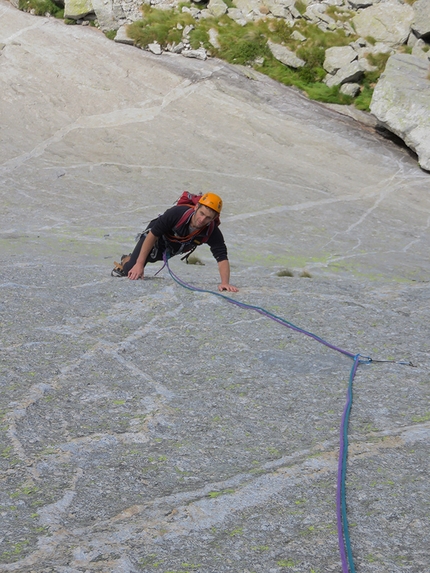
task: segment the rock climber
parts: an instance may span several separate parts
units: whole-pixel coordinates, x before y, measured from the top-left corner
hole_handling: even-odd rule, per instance
[[[219,218],[222,208],[222,199],[214,193],[206,193],[199,196],[184,192],[176,205],[170,208],[157,218],[151,221],[145,231],[141,234],[134,250],[130,255],[122,255],[120,264],[116,262],[111,274],[117,277],[127,277],[132,280],[143,279],[145,264],[163,260],[164,253],[169,257],[184,253],[186,258],[200,244],[207,243],[217,263],[221,281],[218,287],[219,291],[237,292],[238,288],[230,284],[230,266],[227,254],[227,249],[223,235],[219,228],[220,222]]]

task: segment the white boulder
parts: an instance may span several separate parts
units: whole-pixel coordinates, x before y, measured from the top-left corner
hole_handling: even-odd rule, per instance
[[[407,54],[394,54],[389,58],[384,72],[375,87],[370,107],[371,111],[382,125],[403,140],[405,144],[417,153],[420,166],[430,172],[430,93],[429,62],[424,59]]]
[[[357,34],[365,38],[370,36],[376,40],[392,46],[399,46],[403,44],[407,41],[415,15],[413,8],[407,4],[402,4],[396,1],[388,0],[389,1],[379,3],[365,9],[355,15],[352,20]]]

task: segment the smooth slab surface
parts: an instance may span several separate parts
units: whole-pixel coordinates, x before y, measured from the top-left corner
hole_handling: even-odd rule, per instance
[[[153,218],[170,206],[183,190],[219,192],[225,203],[221,227],[228,243],[233,283],[241,289],[233,299],[264,308],[338,347],[379,360],[411,361],[414,367],[385,361],[359,366],[354,385],[347,478],[347,505],[355,563],[361,573],[423,573],[428,566],[429,424],[429,176],[418,168],[414,157],[364,126],[263,77],[212,59],[205,62],[175,56],[157,57],[131,47],[114,44],[97,31],[23,13],[0,0],[1,182],[1,409],[0,458],[1,480],[0,571],[26,573],[137,572],[264,573],[340,572],[335,505],[340,424],[352,360],[309,337],[206,292],[193,292],[178,285],[165,270],[155,277],[158,266],[148,267],[145,281],[111,278],[112,261],[132,249],[136,234]],[[205,290],[217,289],[217,269],[206,246],[196,252],[204,265],[186,265],[176,258],[170,266],[182,279]]]

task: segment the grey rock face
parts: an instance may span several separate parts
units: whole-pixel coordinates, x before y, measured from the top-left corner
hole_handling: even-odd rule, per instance
[[[395,54],[389,58],[385,71],[375,88],[371,104],[371,112],[375,115],[382,125],[401,138],[412,149],[417,153],[420,165],[424,169],[430,171],[430,80],[428,79],[429,67],[428,61],[421,58],[406,54]]]
[[[210,573],[311,573],[339,573],[334,500],[338,467],[339,431],[352,360],[299,333],[207,293],[183,290],[160,265],[149,265],[143,282],[109,277],[114,258],[128,252],[143,224],[170,206],[182,191],[220,190],[225,203],[221,228],[227,240],[237,301],[265,308],[347,350],[371,355],[375,363],[359,365],[351,421],[347,500],[353,547],[360,573],[424,573],[428,559],[428,508],[423,501],[430,498],[428,397],[430,298],[429,178],[406,152],[359,123],[255,72],[253,82],[239,68],[220,61],[163,56],[111,42],[100,32],[17,11],[0,0],[0,43],[6,44],[1,54],[0,238],[3,269],[0,304],[2,339],[0,466],[2,515],[0,525],[1,573],[153,573],[171,571]],[[217,266],[206,245],[197,250],[205,266],[187,265],[176,256],[171,267],[184,281],[205,289],[217,289]],[[375,362],[389,357],[411,360],[417,367]],[[286,266],[294,271],[292,278],[277,275]],[[305,265],[313,278],[300,278]]]

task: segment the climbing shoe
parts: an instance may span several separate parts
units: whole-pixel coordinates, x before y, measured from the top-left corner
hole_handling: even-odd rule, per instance
[[[114,261],[114,267],[112,271],[111,272],[111,276],[118,277],[123,277],[127,276],[123,268],[123,265],[130,260],[130,255],[122,255],[121,259],[121,263]]]

